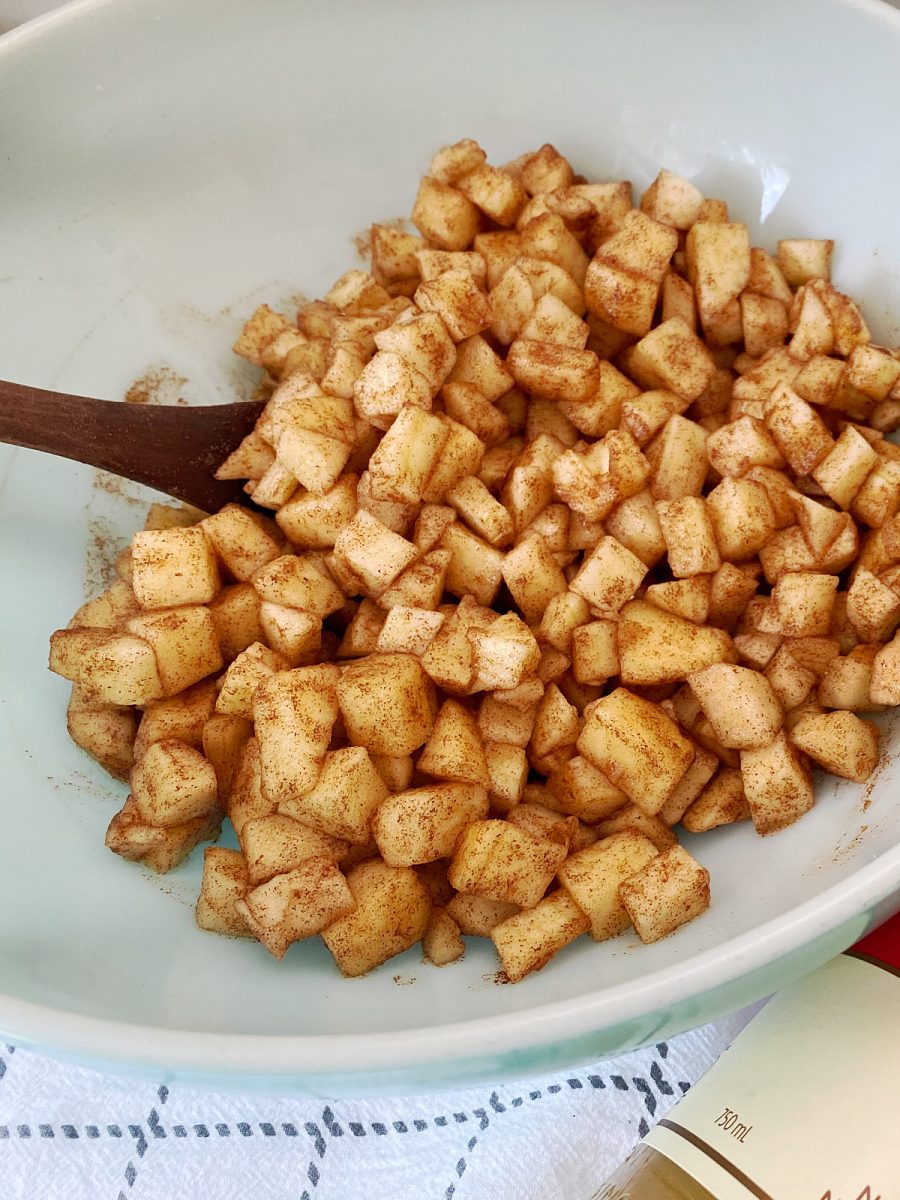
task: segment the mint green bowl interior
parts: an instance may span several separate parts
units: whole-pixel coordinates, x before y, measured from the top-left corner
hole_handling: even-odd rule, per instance
[[[835,236],[837,284],[863,298],[876,337],[897,342],[900,178],[894,125],[900,106],[900,18],[882,4],[826,0],[736,5],[709,2],[433,3],[241,3],[218,0],[87,0],[0,39],[0,377],[113,399],[146,371],[161,366],[186,380],[180,392],[194,403],[249,394],[254,378],[228,351],[242,318],[257,304],[319,294],[356,259],[353,238],[371,222],[406,215],[433,149],[464,136],[478,137],[496,163],[551,140],[587,175],[647,182],[665,164],[729,203],[765,246],[786,235]],[[5,448],[0,454],[0,663],[0,738],[4,863],[0,878],[0,1031],[10,1038],[89,1062],[231,1086],[337,1094],[427,1088],[577,1064],[671,1034],[762,996],[841,949],[900,904],[900,825],[892,722],[886,721],[887,760],[867,789],[823,779],[816,809],[791,829],[765,840],[738,826],[689,843],[713,874],[712,909],[673,937],[644,948],[631,935],[597,946],[584,937],[520,986],[498,986],[491,945],[472,941],[462,963],[438,971],[412,951],[362,980],[342,980],[320,943],[295,945],[280,966],[257,945],[200,934],[191,916],[200,874],[199,855],[162,880],[108,854],[102,836],[125,794],[65,737],[66,684],[46,673],[46,639],[101,582],[101,561],[142,524],[144,499],[72,464]]]

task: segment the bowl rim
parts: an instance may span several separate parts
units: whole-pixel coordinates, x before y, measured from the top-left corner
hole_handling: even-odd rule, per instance
[[[0,35],[0,54],[8,52],[13,45],[39,35],[49,28],[79,17],[92,10],[114,6],[121,7],[125,0],[66,0],[56,7],[12,27]],[[891,0],[832,0],[832,2],[849,9],[857,9],[874,18],[886,21],[900,31],[900,8]],[[126,0],[133,5],[147,2],[145,0]]]
[[[717,946],[603,990],[497,1015],[388,1032],[317,1034],[237,1034],[145,1025],[85,1015],[0,993],[0,1027],[10,1038],[81,1059],[113,1065],[228,1077],[253,1074],[282,1079],[310,1074],[335,1075],[423,1067],[456,1059],[496,1059],[497,1055],[554,1045],[658,1012],[662,993],[669,1009],[694,997],[738,981],[870,911],[893,894],[895,907],[900,906],[900,843],[811,899]],[[0,59],[61,26],[123,0],[70,0],[62,5],[0,35]],[[900,11],[885,0],[832,0],[836,4],[887,24],[893,35],[900,35]],[[150,0],[127,0],[134,8]]]

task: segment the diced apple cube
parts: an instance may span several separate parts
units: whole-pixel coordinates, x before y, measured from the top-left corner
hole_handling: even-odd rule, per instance
[[[657,941],[699,915],[710,906],[710,874],[682,846],[675,846],[651,860],[636,873],[620,885],[619,896],[641,940],[646,943]]]
[[[681,732],[676,724],[659,706],[620,687],[596,702],[587,712],[584,728],[577,742],[579,752],[648,814],[654,815],[672,794],[694,757],[694,745]]]

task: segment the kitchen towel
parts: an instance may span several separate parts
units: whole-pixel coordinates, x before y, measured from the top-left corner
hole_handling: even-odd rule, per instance
[[[22,1047],[0,1044],[0,1196],[5,1200],[328,1200],[587,1200],[642,1136],[710,1066],[755,1011],[747,1010],[627,1055],[549,1076],[416,1096],[332,1100],[210,1091],[163,1079],[136,1080],[65,1063]]]

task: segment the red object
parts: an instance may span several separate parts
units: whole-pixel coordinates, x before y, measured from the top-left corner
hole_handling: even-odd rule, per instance
[[[898,914],[867,935],[852,947],[850,953],[859,953],[900,970],[900,914]]]

